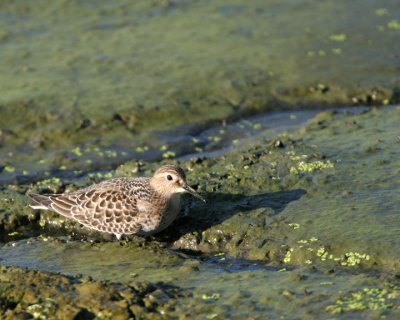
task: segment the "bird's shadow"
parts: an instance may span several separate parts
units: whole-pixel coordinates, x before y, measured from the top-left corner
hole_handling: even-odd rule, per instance
[[[230,218],[239,213],[244,213],[258,209],[266,209],[262,211],[268,216],[272,216],[277,215],[282,212],[289,203],[297,200],[307,193],[304,189],[295,189],[291,190],[253,195],[218,193],[219,192],[203,194],[208,203],[203,203],[192,198],[186,198],[186,203],[184,203],[181,216],[168,228],[157,236],[160,240],[172,242],[177,240],[184,234],[195,232],[201,232]]]

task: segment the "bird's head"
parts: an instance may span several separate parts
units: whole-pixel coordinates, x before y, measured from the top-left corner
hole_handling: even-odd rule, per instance
[[[177,194],[186,192],[200,199],[205,202],[205,199],[201,196],[192,188],[187,184],[185,172],[180,167],[173,165],[164,165],[158,169],[150,180],[151,186],[159,192],[168,195]]]

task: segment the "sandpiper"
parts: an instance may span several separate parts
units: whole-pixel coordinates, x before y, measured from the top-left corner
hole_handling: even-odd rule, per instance
[[[172,165],[165,165],[158,169],[151,178],[144,177],[136,178],[125,177],[110,179],[83,189],[71,193],[46,195],[32,194],[27,195],[36,203],[29,206],[34,209],[41,209],[52,210],[64,216],[75,220],[88,228],[108,233],[114,234],[119,240],[123,234],[135,234],[147,236],[161,231],[168,227],[176,218],[180,210],[180,197],[182,193],[187,192],[205,202],[205,199],[187,184],[185,172],[180,167]]]

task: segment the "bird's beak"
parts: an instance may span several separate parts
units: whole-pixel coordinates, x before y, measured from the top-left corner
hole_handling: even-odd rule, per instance
[[[193,189],[193,188],[186,184],[183,188],[185,191],[196,197],[200,199],[204,202],[206,202],[206,200]]]

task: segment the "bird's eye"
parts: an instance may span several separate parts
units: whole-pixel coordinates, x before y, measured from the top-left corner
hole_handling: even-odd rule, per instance
[[[166,179],[167,177],[167,181],[168,179],[169,181],[173,180],[173,177],[171,175],[167,175]]]

